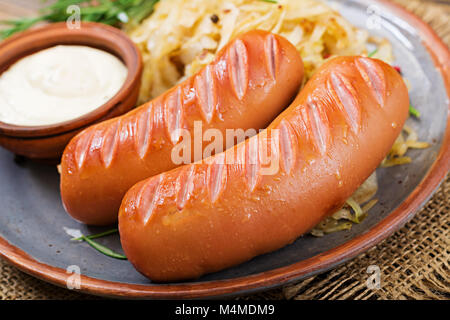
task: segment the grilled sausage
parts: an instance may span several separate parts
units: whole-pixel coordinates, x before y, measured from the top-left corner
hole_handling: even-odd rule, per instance
[[[347,198],[369,177],[389,151],[408,116],[408,92],[402,79],[394,69],[381,61],[363,57],[338,57],[324,64],[309,81],[290,107],[274,120],[267,130],[224,152],[204,160],[169,171],[136,184],[124,197],[119,214],[119,226],[122,245],[129,260],[142,274],[155,281],[171,281],[196,278],[206,273],[214,272],[246,261],[258,255],[278,249],[292,242],[342,206]],[[274,174],[263,174],[263,149],[280,165]]]
[[[172,161],[171,155],[173,147],[182,142],[180,129],[188,130],[193,144],[194,134],[194,121],[202,121],[202,129],[217,128],[224,136],[226,129],[260,129],[268,125],[294,98],[303,79],[303,64],[297,50],[285,38],[263,31],[251,31],[230,42],[218,55],[216,59],[197,74],[181,83],[161,96],[125,115],[90,127],[75,137],[66,148],[62,158],[61,169],[61,195],[66,211],[74,218],[84,223],[94,225],[104,225],[116,222],[121,201],[127,190],[139,181],[181,165]],[[195,152],[186,163],[201,159],[202,151],[198,157],[194,158]]]

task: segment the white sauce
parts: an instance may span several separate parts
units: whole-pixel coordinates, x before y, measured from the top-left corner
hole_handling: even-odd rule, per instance
[[[85,46],[76,46],[60,45],[36,53],[19,60],[0,76],[0,121],[10,124],[28,126],[47,125],[54,124],[77,118],[90,112],[101,106],[115,95],[119,91],[126,79],[128,72],[126,67],[116,56],[104,51]]]

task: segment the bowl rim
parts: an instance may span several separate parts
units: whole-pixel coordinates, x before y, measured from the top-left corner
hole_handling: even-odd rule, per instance
[[[81,275],[81,288],[76,290],[86,293],[103,296],[114,297],[162,299],[199,298],[224,297],[270,289],[298,281],[304,278],[333,268],[353,258],[379,243],[407,223],[430,198],[450,170],[450,102],[448,103],[447,124],[439,154],[425,177],[402,204],[376,225],[362,234],[337,247],[291,265],[252,275],[231,279],[179,284],[145,285],[114,282]],[[386,0],[375,0],[379,3],[392,10],[392,12],[416,26],[419,35],[434,60],[436,67],[441,71],[447,91],[447,95],[450,96],[450,52],[448,48],[428,25],[416,16],[399,5]],[[66,282],[70,275],[65,270],[39,262],[20,249],[10,244],[0,236],[0,256],[21,270],[35,277],[62,287],[66,287]]]
[[[93,123],[110,113],[124,102],[136,86],[140,84],[143,65],[140,51],[131,39],[122,31],[111,26],[93,22],[81,22],[81,27],[77,29],[68,29],[66,21],[39,26],[12,36],[0,43],[0,53],[11,48],[15,48],[22,43],[33,44],[33,50],[21,49],[14,55],[18,58],[0,59],[0,75],[17,61],[36,52],[62,44],[77,45],[85,45],[109,52],[115,55],[124,63],[128,70],[127,77],[118,92],[110,99],[102,105],[87,113],[76,118],[62,122],[48,125],[26,126],[10,124],[0,121],[0,134],[11,137],[32,138],[39,138],[57,135],[77,130]],[[95,40],[97,41],[97,45],[90,43]],[[61,41],[61,36],[68,40]],[[117,52],[114,48],[122,51]]]

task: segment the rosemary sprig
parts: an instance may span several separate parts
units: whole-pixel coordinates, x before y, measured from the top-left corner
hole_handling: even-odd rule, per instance
[[[97,234],[87,236],[83,235],[80,235],[82,236],[76,238],[72,238],[71,240],[76,241],[83,241],[87,242],[90,246],[98,251],[103,254],[110,257],[117,259],[123,260],[127,260],[126,256],[115,252],[107,247],[98,243],[98,242],[93,241],[93,239],[99,238],[113,234],[118,232],[117,228],[110,230]]]
[[[127,260],[127,258],[125,255],[119,254],[104,246],[92,240],[85,236],[82,236],[82,240],[86,242],[92,247],[101,253],[107,256],[118,259],[123,260]]]
[[[53,22],[61,22],[66,21],[72,15],[67,12],[67,8],[72,5],[78,5],[80,8],[80,20],[85,21],[98,22],[114,26],[119,26],[125,23],[134,26],[138,24],[145,18],[153,12],[154,5],[160,0],[98,0],[94,1],[90,0],[57,0],[56,2],[47,6],[40,11],[40,16],[36,17],[12,20],[0,21],[0,23],[11,27],[0,31],[0,38],[4,39],[18,32],[25,31],[37,23],[42,21]]]
[[[43,21],[43,17],[39,17],[35,18],[25,18],[14,20],[4,20],[0,21],[0,24],[6,25],[10,25],[12,27],[0,31],[0,39],[4,39],[16,33],[24,31],[28,29],[37,23]]]
[[[104,237],[118,232],[118,229],[116,228],[101,233],[87,236],[85,237],[92,240],[93,239]],[[83,240],[83,236],[77,238],[73,238],[70,240],[75,241],[81,241]]]

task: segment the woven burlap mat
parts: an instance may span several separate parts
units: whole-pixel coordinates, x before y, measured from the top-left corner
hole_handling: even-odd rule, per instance
[[[448,176],[434,196],[418,214],[399,231],[375,247],[347,263],[331,271],[304,280],[297,284],[243,298],[266,299],[450,299],[450,233],[450,176]],[[0,299],[96,299],[94,297],[59,288],[36,279],[21,272],[0,259]],[[395,0],[430,24],[446,43],[450,46],[450,5],[434,3],[430,1],[408,0]],[[369,276],[366,269],[372,265],[378,266],[381,272],[379,289],[368,289],[366,282]]]

